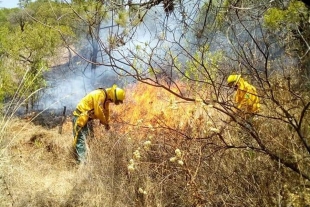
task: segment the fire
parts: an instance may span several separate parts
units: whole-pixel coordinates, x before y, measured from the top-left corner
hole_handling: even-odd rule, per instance
[[[126,88],[126,99],[123,105],[115,107],[111,107],[112,111],[112,116],[111,121],[116,122],[122,125],[122,133],[127,133],[131,131],[137,131],[135,138],[142,138],[151,133],[154,134],[157,129],[173,129],[187,132],[191,132],[195,134],[195,136],[200,137],[212,129],[216,128],[213,123],[213,115],[215,115],[215,110],[210,106],[204,104],[200,101],[192,102],[187,102],[174,96],[174,95],[161,88],[152,87],[146,84],[137,83]]]
[[[110,110],[112,131],[121,135],[127,134],[129,138],[133,139],[144,140],[146,143],[144,148],[149,148],[150,142],[153,143],[150,137],[161,137],[165,132],[167,136],[178,136],[178,134],[185,134],[191,137],[204,137],[211,133],[218,133],[219,131],[218,123],[220,123],[220,117],[221,117],[211,105],[205,105],[199,98],[194,102],[189,102],[179,98],[163,89],[140,83],[136,83],[125,88],[126,96],[124,103],[117,106],[111,103]],[[95,120],[94,127],[96,137],[102,137],[106,136],[106,132],[100,124],[98,120]],[[67,118],[62,127],[63,133],[72,133],[71,113]],[[179,88],[181,88],[182,92],[186,92],[184,84],[179,83]]]

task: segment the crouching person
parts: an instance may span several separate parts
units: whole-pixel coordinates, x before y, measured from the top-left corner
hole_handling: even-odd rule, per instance
[[[252,85],[250,84],[241,77],[241,75],[230,75],[227,80],[228,86],[232,88],[234,88],[235,92],[234,97],[234,101],[236,105],[237,111],[234,112],[238,113],[240,117],[244,119],[245,121],[252,122],[254,115],[258,113],[260,109],[260,101],[256,91],[256,88]]]
[[[104,125],[106,130],[110,130],[109,119],[110,119],[109,112],[109,104],[113,103],[118,106],[125,98],[125,91],[114,84],[112,87],[104,89],[105,88],[99,88],[89,93],[78,103],[76,108],[73,113],[73,120],[72,118],[73,125],[74,147],[76,152],[77,158],[78,163],[83,163],[86,158],[86,139],[90,131],[91,130],[89,126],[90,121],[95,119],[99,119],[101,124]]]

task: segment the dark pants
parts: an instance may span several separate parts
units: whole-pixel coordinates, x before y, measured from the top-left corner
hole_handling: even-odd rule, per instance
[[[85,161],[86,159],[86,139],[90,134],[92,138],[94,136],[93,127],[92,121],[88,121],[88,123],[83,127],[81,127],[76,124],[76,120],[78,119],[78,116],[73,116],[72,120],[73,126],[73,136],[74,138],[73,143],[76,153],[78,162],[80,163]]]

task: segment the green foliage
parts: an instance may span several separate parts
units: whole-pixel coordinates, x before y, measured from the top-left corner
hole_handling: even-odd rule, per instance
[[[14,81],[14,71],[7,71],[3,64],[0,64],[0,106],[2,102],[6,97],[7,97],[13,94],[16,89],[16,85]]]
[[[309,83],[310,72],[309,67],[309,55],[310,29],[309,31],[310,21],[309,23],[310,14],[309,10],[303,2],[299,1],[291,1],[286,9],[278,8],[272,8],[268,9],[264,16],[264,24],[267,29],[270,29],[271,33],[276,32],[278,37],[280,34],[279,43],[283,45],[288,49],[290,54],[297,56],[300,60],[301,65],[300,76],[300,80],[301,84],[306,85]]]
[[[266,26],[279,31],[285,28],[288,29],[295,29],[303,20],[308,14],[309,12],[304,3],[300,1],[294,1],[290,2],[288,7],[287,9],[273,8],[268,9],[264,16],[264,22]]]
[[[218,12],[216,16],[215,15],[217,25],[221,26],[224,25],[226,17],[227,13],[228,14],[227,10],[228,11],[230,4],[231,3],[230,0],[223,0],[225,1],[221,1],[216,4],[216,5],[218,8]]]
[[[32,18],[34,21],[37,21],[47,26],[53,27],[58,26],[67,27],[72,29],[72,28],[76,27],[76,22],[73,17],[74,13],[71,8],[67,4],[63,4],[54,2],[47,1],[43,2],[37,2],[30,4],[27,8],[28,10],[32,10],[33,11]]]
[[[125,10],[119,10],[118,13],[117,18],[115,20],[116,23],[122,27],[126,27],[128,20],[128,12]]]
[[[1,102],[8,96],[14,93],[15,90],[17,86],[16,85],[15,69],[9,64],[7,63],[11,62],[8,58],[11,54],[11,53],[15,48],[11,46],[12,41],[10,41],[8,37],[10,37],[11,33],[7,27],[2,26],[1,28],[0,26],[0,102]],[[8,49],[11,47],[11,50]]]
[[[7,18],[8,14],[10,11],[9,9],[0,9],[0,22],[2,23],[7,22]]]
[[[37,25],[32,25],[32,29],[28,29],[24,32],[23,32],[17,35],[22,37],[21,38],[25,40],[23,43],[24,46],[21,48],[25,48],[25,52],[29,54],[33,51],[34,51],[33,55],[33,59],[40,59],[46,56],[51,56],[53,55],[55,51],[62,42],[61,38],[60,38],[58,33],[56,30],[52,30],[40,24],[35,24]]]
[[[130,22],[131,26],[138,26],[141,22],[142,24],[142,19],[145,14],[146,14],[147,10],[142,11],[139,7],[135,5],[131,5],[129,8],[129,15],[131,20]]]
[[[38,1],[34,3],[28,4],[26,8],[22,10],[18,9],[0,13],[0,19],[3,23],[0,27],[0,62],[2,63],[0,66],[2,76],[1,81],[1,90],[7,93],[0,93],[0,100],[12,97],[17,90],[21,99],[29,99],[29,96],[39,89],[46,86],[43,76],[44,71],[48,69],[49,63],[49,59],[54,56],[62,45],[65,38],[68,43],[72,42],[74,35],[72,28],[73,22],[70,18],[70,13],[67,7],[62,7],[65,5],[54,2]],[[33,103],[37,96],[32,94],[30,102]]]
[[[1,57],[6,52],[4,46],[2,45],[6,43],[6,40],[5,42],[6,38],[9,34],[9,29],[6,27],[0,27],[0,53]]]
[[[202,47],[201,47],[193,54],[193,58],[192,59],[187,61],[186,63],[186,67],[185,72],[186,79],[189,78],[193,79],[197,81],[202,81],[211,84],[215,79],[217,75],[218,68],[219,62],[223,59],[223,55],[221,51],[220,51],[213,53],[209,51],[209,47],[210,46],[206,45]]]
[[[84,23],[88,23],[88,25],[83,25],[86,26],[94,26],[104,20],[108,17],[108,14],[107,9],[103,3],[99,1],[90,0],[86,1],[80,0],[76,0],[78,1],[73,1],[72,7],[79,13],[80,17],[82,17],[82,19],[78,18],[75,17],[75,21],[77,21],[86,24]],[[87,22],[83,22],[84,19]]]
[[[200,12],[196,19],[197,24],[194,24],[196,36],[199,39],[203,39],[208,36],[213,36],[211,35],[215,32],[223,30],[224,31],[226,30],[228,25],[226,21],[229,14],[229,11],[230,5],[234,3],[230,1],[232,0],[221,0],[219,1],[204,1]]]
[[[282,25],[284,20],[285,15],[283,11],[278,9],[279,8],[269,8],[264,17],[265,22],[266,26],[268,26],[272,28],[278,28],[280,24],[281,25]]]

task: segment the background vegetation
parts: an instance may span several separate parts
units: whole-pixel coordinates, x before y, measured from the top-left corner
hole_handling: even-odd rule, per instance
[[[1,107],[0,138],[0,179],[1,205],[8,206],[215,206],[310,206],[309,188],[310,174],[310,135],[309,56],[310,52],[309,5],[302,1],[252,1],[246,0],[200,1],[175,1],[171,0],[138,2],[81,0],[70,1],[20,1],[20,9],[0,9],[0,93]],[[45,120],[38,118],[54,114],[48,110],[32,113],[31,110],[49,85],[45,74],[51,73],[58,77],[67,75],[58,71],[56,65],[67,71],[74,70],[91,71],[90,81],[94,82],[99,78],[96,72],[101,69],[117,75],[119,84],[126,89],[126,103],[118,107],[112,107],[112,130],[107,132],[95,123],[95,138],[88,140],[88,163],[84,166],[76,166],[73,157],[70,115],[65,121],[60,135],[58,125],[60,121],[57,117],[49,121],[57,124],[47,126]],[[234,105],[231,101],[232,92],[226,86],[227,75],[237,72],[257,88],[261,102],[261,110],[251,123],[234,113]],[[61,60],[64,52],[69,55]],[[76,90],[84,88],[78,84]],[[25,107],[24,114],[19,113]]]

